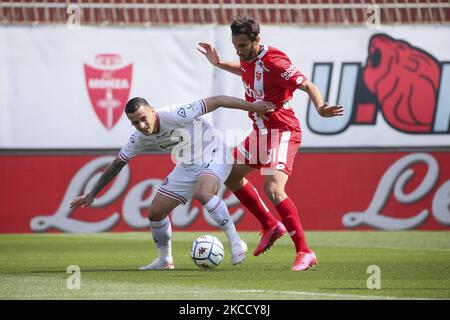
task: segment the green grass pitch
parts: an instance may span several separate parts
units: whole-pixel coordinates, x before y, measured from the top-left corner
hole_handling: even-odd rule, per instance
[[[224,234],[217,232],[212,233],[224,242],[226,252],[224,261],[215,270],[201,270],[194,265],[189,256],[192,241],[198,236],[209,232],[175,232],[172,237],[175,270],[165,271],[138,271],[137,267],[149,263],[156,255],[156,249],[149,232],[88,234],[56,234],[0,235],[0,299],[208,299],[247,299],[254,300],[279,299],[450,299],[450,232],[423,232],[417,231],[395,232],[307,232],[307,238],[319,261],[318,271],[290,272],[295,257],[293,244],[287,235],[281,238],[269,252],[254,258],[251,253],[259,240],[257,232],[241,232],[241,237],[249,244],[249,252],[244,264],[236,266],[231,265],[229,251]],[[373,264],[380,268],[381,289],[367,289],[369,275],[366,269]],[[77,265],[80,269],[80,289],[68,289],[66,283],[70,275],[66,272],[69,265]]]

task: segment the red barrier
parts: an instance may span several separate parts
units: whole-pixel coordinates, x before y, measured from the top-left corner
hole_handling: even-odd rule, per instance
[[[431,152],[427,153],[307,153],[298,155],[286,190],[297,205],[305,230],[371,230],[375,229],[394,230],[412,229],[425,230],[450,230],[450,152]],[[117,179],[101,193],[93,208],[78,209],[73,212],[69,207],[70,200],[92,185],[91,179],[99,174],[112,159],[108,156],[61,155],[57,156],[0,156],[2,191],[0,195],[0,233],[53,232],[85,232],[149,230],[145,210],[161,181],[171,170],[173,166],[169,155],[145,155],[134,158]],[[201,206],[195,201],[179,208],[172,214],[173,230],[216,230],[207,220]],[[238,230],[258,230],[259,226],[254,217],[246,210],[226,191],[224,195],[235,219]],[[265,201],[269,203],[263,192],[263,177],[256,172],[249,176]],[[275,212],[274,206],[268,207]]]

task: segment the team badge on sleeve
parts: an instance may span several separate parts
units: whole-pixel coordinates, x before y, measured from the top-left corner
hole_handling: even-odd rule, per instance
[[[177,113],[178,115],[184,118],[186,118],[186,112],[184,108],[180,108]]]
[[[304,77],[303,76],[299,76],[296,80],[296,83],[299,85],[303,83],[304,79]]]

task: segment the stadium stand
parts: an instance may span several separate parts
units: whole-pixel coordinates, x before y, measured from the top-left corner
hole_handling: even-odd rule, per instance
[[[55,24],[65,23],[69,15],[78,15],[81,22],[86,25],[119,26],[142,25],[140,26],[202,24],[227,24],[232,16],[238,14],[246,14],[256,17],[262,24],[284,24],[306,26],[353,26],[362,24],[376,11],[380,13],[380,24],[448,24],[450,20],[450,1],[436,0],[158,0],[154,1],[136,0],[81,0],[75,1],[53,0],[10,0],[0,2],[0,25],[19,24]]]

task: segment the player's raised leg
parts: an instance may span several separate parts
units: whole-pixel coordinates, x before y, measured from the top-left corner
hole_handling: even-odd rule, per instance
[[[221,178],[212,171],[208,171],[200,175],[199,179],[195,186],[193,197],[197,199],[205,208],[226,235],[229,243],[232,256],[232,262],[234,265],[242,263],[245,258],[245,254],[247,250],[247,246],[245,242],[241,240],[237,232],[226,205],[217,195],[218,190],[221,183]]]
[[[246,208],[255,216],[262,226],[262,236],[258,245],[252,255],[257,256],[269,249],[274,243],[278,239],[287,231],[281,222],[280,222],[272,215],[267,207],[260,197],[256,189],[251,182],[244,177],[254,169],[246,164],[234,164],[231,172],[225,184],[235,195]]]
[[[305,270],[317,264],[317,260],[315,255],[309,247],[307,243],[302,224],[301,223],[297,208],[292,200],[288,196],[285,191],[285,186],[289,177],[286,173],[279,171],[275,171],[272,175],[268,175],[265,177],[264,186],[266,194],[276,208],[282,219],[282,221],[295,245],[297,255],[294,264],[293,271]]]
[[[152,235],[158,250],[159,256],[149,264],[138,269],[140,270],[153,270],[174,269],[171,245],[171,238],[172,234],[171,223],[168,214],[181,203],[178,200],[158,192],[153,200],[149,210],[148,218],[149,217]]]

